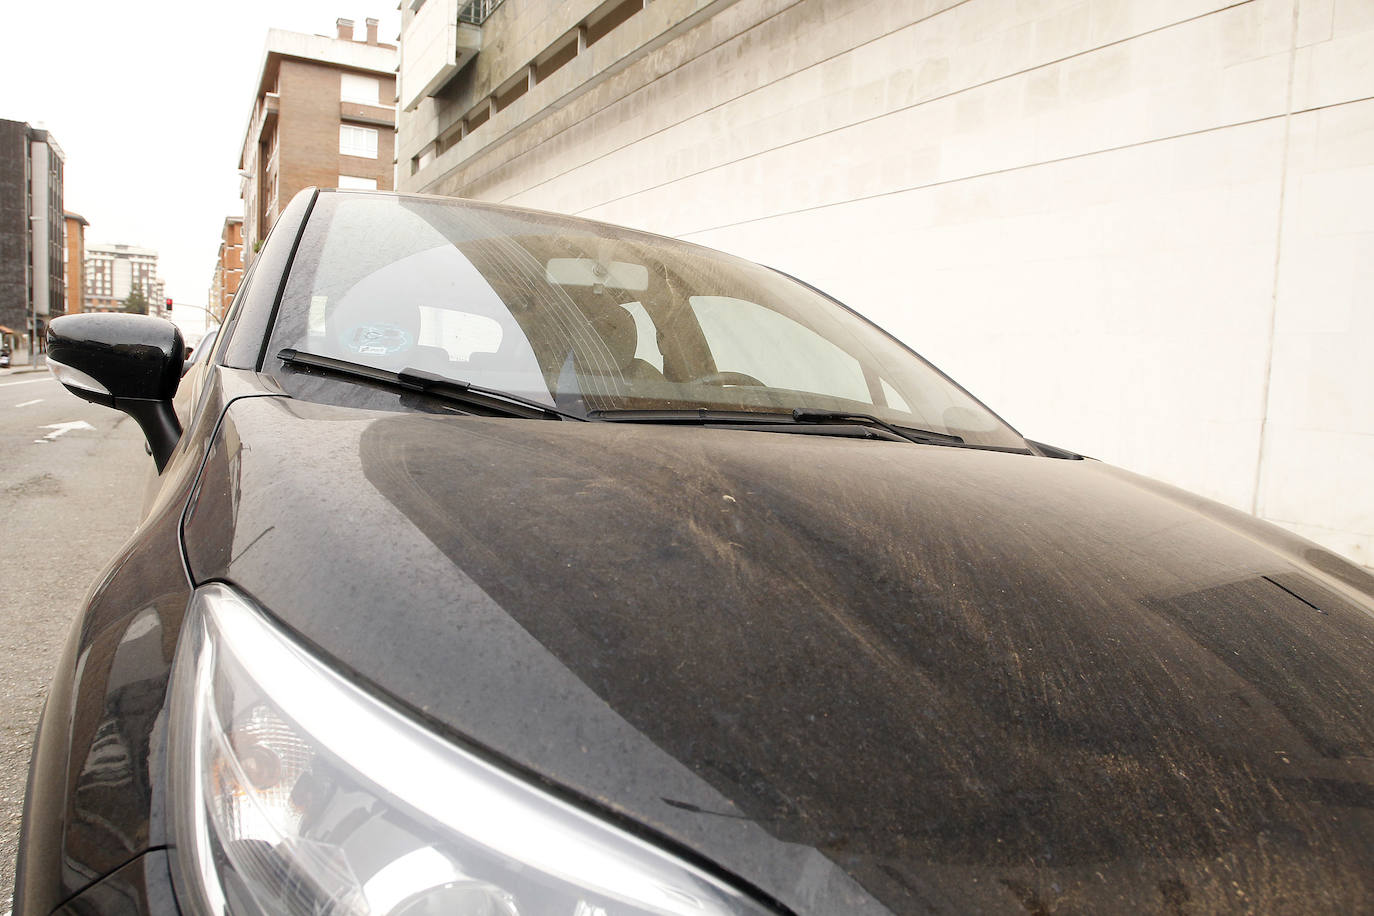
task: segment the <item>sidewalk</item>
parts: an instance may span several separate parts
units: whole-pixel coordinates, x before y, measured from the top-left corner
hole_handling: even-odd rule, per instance
[[[16,374],[21,374],[47,370],[46,359],[46,353],[39,353],[36,367],[30,364],[28,352],[15,350],[11,357],[11,368],[5,369],[0,369],[0,378]]]

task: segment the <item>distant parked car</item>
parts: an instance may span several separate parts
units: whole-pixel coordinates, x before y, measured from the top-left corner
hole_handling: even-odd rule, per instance
[[[188,371],[196,364],[204,361],[212,348],[219,327],[214,327],[206,332],[193,344],[187,343],[184,347],[184,355],[183,374]]]
[[[9,347],[0,347],[0,368],[11,368],[11,351]]]
[[[1367,911],[1374,896],[1374,577],[1301,538],[1182,491],[1026,438],[906,347],[827,296],[778,272],[690,244],[587,221],[479,203],[393,194],[309,190],[290,203],[257,257],[211,350],[182,377],[184,343],[172,324],[140,315],[79,315],[52,320],[48,365],[77,396],[129,412],[145,430],[156,467],[142,524],[93,589],[54,677],[34,751],[20,844],[15,912],[277,914],[814,914]],[[852,270],[909,270],[875,260]]]

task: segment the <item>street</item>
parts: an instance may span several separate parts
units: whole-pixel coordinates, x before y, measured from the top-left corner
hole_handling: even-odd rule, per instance
[[[0,914],[10,909],[17,842],[33,730],[70,624],[93,582],[137,523],[146,472],[150,465],[139,428],[127,415],[84,402],[66,392],[47,372],[0,372],[0,609],[0,657],[4,658],[0,706]]]

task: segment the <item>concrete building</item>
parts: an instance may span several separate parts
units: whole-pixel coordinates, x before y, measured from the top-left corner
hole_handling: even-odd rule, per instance
[[[148,315],[162,315],[164,311],[164,283],[157,276],[158,253],[154,250],[125,244],[92,244],[87,246],[85,265],[85,311],[124,311],[126,300],[134,289],[141,290],[148,303]]]
[[[632,225],[730,250],[806,278],[867,314],[944,368],[1026,433],[1158,477],[1277,522],[1367,566],[1374,561],[1374,160],[1374,5],[1367,0],[689,0],[507,0],[477,27],[457,20],[442,0],[403,4],[398,170],[400,188],[550,209]]]
[[[281,210],[297,191],[309,186],[387,189],[393,188],[396,46],[378,42],[376,19],[366,20],[366,40],[354,41],[352,20],[338,19],[336,38],[273,29],[269,31],[254,102],[239,161],[244,212],[243,235],[248,262]]]
[[[90,223],[78,213],[64,212],[65,242],[63,256],[65,287],[65,310],[69,315],[84,312],[85,278],[85,229]]]
[[[64,154],[51,133],[23,122],[0,120],[0,329],[0,335],[10,347],[25,346],[36,337],[39,352],[44,348],[48,319],[63,314],[65,308],[63,186]]]
[[[207,311],[217,320],[221,322],[237,291],[242,278],[244,261],[243,228],[243,218],[230,216],[225,219],[215,268],[213,272]]]

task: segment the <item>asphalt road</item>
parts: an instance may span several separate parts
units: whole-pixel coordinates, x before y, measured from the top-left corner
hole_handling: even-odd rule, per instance
[[[89,404],[69,394],[46,372],[0,372],[0,660],[0,881],[0,914],[10,909],[17,839],[33,730],[69,627],[88,590],[138,522],[146,473],[151,466],[139,427],[122,413]],[[85,423],[91,428],[61,426]]]

